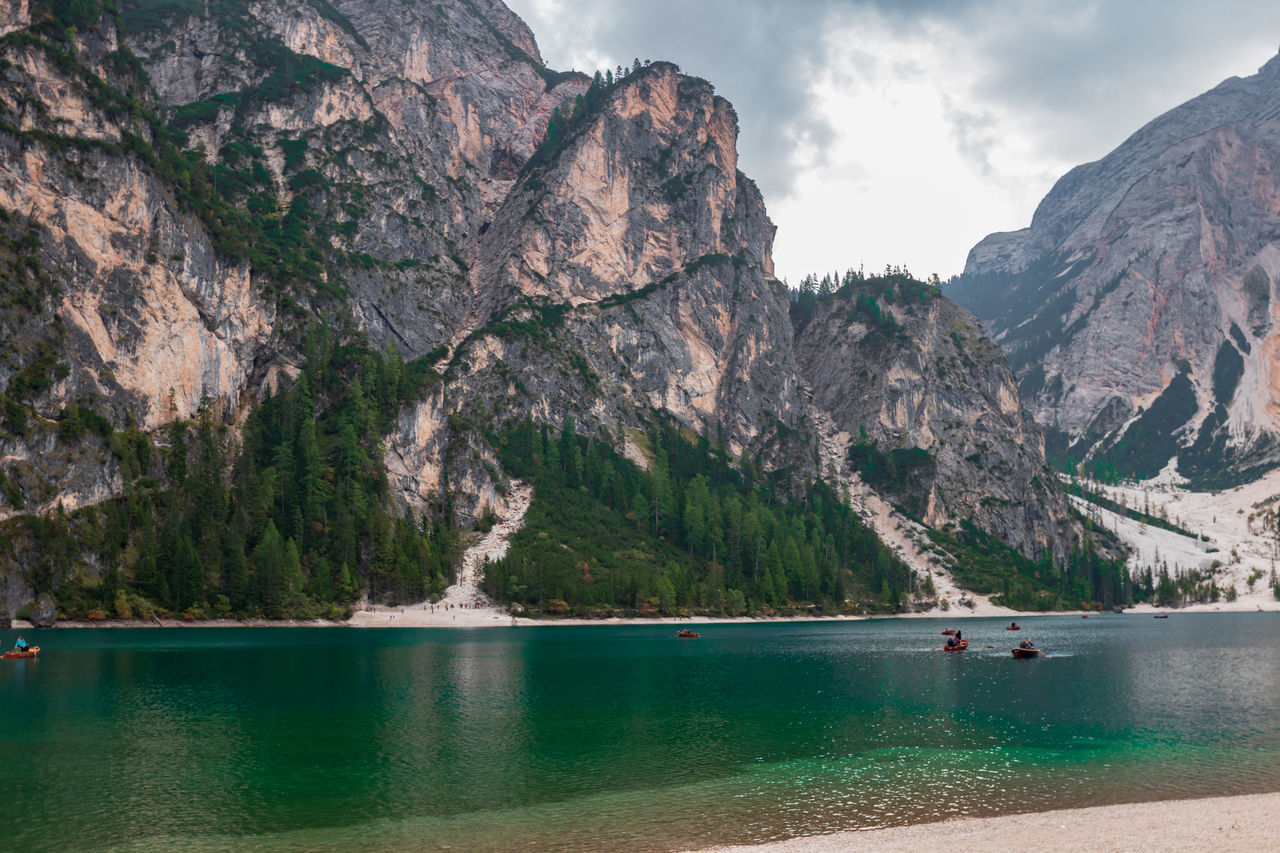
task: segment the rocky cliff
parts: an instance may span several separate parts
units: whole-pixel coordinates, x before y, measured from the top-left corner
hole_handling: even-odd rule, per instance
[[[859,282],[830,298],[817,300],[809,319],[796,332],[796,358],[813,403],[850,439],[849,464],[869,484],[934,529],[947,529],[961,521],[971,521],[1031,558],[1068,543],[1069,513],[1053,472],[1045,465],[1042,432],[1022,411],[1013,378],[999,348],[985,336],[975,317],[929,286],[900,277]]]
[[[1273,389],[1280,343],[1276,326],[1275,280],[1280,270],[1280,184],[1280,61],[1277,57],[1248,79],[1234,78],[1149,123],[1103,160],[1071,170],[1043,200],[1027,230],[989,236],[971,251],[964,275],[950,293],[975,311],[1010,356],[1026,405],[1051,432],[1057,454],[1093,462],[1122,476],[1155,474],[1176,454],[1182,472],[1208,483],[1248,477],[1280,461],[1280,422]]]
[[[187,448],[170,423],[200,420],[207,449],[215,423],[234,436],[282,383],[305,405],[302,421],[337,399],[345,356],[317,367],[316,349],[366,346],[409,362],[416,385],[392,369],[371,399],[395,407],[385,435],[363,435],[378,419],[356,404],[328,434],[283,416],[266,431],[287,445],[229,475],[300,506],[279,525],[304,545],[337,525],[315,495],[360,466],[360,441],[383,463],[392,502],[430,516],[446,503],[463,524],[504,503],[509,484],[494,453],[494,435],[527,416],[557,428],[571,416],[579,431],[620,446],[659,411],[758,467],[802,483],[817,473],[816,437],[807,418],[802,375],[841,422],[928,449],[938,463],[925,514],[930,520],[955,519],[967,502],[987,507],[976,519],[1029,555],[1053,537],[1060,499],[1037,485],[1038,436],[1023,429],[995,357],[963,321],[932,302],[906,337],[880,349],[830,317],[816,317],[797,343],[785,288],[772,277],[772,226],[756,186],[737,169],[737,115],[710,85],[662,62],[594,77],[546,69],[529,29],[497,0],[443,0],[433,3],[220,0],[209,4],[125,0],[119,14],[34,0],[0,15],[0,207],[4,212],[0,257],[12,286],[0,322],[11,357],[0,367],[5,419],[0,514],[28,518],[126,497],[174,481],[173,456]],[[362,566],[390,554],[386,523],[342,539],[341,557]],[[977,373],[939,386],[940,359],[977,360]],[[38,558],[43,527],[10,549],[18,563]],[[166,533],[198,550],[216,547],[197,531]],[[843,358],[884,379],[850,384]],[[334,504],[344,512],[368,497],[358,488]],[[239,518],[251,537],[261,536],[263,518]],[[327,469],[320,460],[340,440],[344,447]],[[842,353],[823,355],[828,333]]]

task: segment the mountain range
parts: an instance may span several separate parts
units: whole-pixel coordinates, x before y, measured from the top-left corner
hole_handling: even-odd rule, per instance
[[[704,527],[685,516],[705,501],[693,471],[666,473],[672,440],[701,446],[690,465],[723,472],[711,508],[709,555],[631,556],[661,579],[683,560],[689,607],[708,608],[724,551],[741,547],[746,515],[727,516],[729,505],[773,507],[741,591],[748,610],[813,602],[830,609],[932,606],[934,582],[963,576],[973,590],[1042,602],[1119,596],[1124,582],[1072,571],[1097,540],[1071,512],[1005,361],[973,316],[928,284],[900,275],[849,278],[829,293],[792,293],[773,276],[771,223],[756,185],[737,168],[738,114],[709,84],[663,61],[589,75],[546,68],[530,29],[499,1],[135,0],[72,3],[20,0],[0,16],[0,254],[7,280],[3,310],[0,608],[15,612],[49,594],[62,612],[111,616],[152,611],[307,616],[360,597],[420,601],[453,579],[460,535],[509,512],[513,464],[538,472],[558,458],[562,484],[603,503],[609,475],[580,481],[577,459],[650,491],[630,505],[591,509],[625,519],[660,550]],[[761,575],[761,554],[795,546],[805,562],[844,552],[809,505],[813,485],[894,505],[892,530],[915,529],[919,545],[893,544],[905,574],[838,563],[842,584]],[[973,275],[1025,276],[1038,249],[995,237],[974,251]],[[1239,347],[1263,352],[1263,309],[1246,309]],[[1025,396],[1043,413],[1026,358],[1013,348]],[[588,566],[546,603],[594,582]],[[1057,420],[1050,434],[1083,435],[1091,425]],[[536,532],[574,553],[569,536],[551,527]],[[1080,260],[1056,242],[1039,254]],[[891,533],[869,510],[857,522]],[[512,440],[528,452],[512,464]]]

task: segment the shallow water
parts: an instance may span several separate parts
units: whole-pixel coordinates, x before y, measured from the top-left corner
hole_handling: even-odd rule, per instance
[[[972,647],[962,654],[937,652],[941,620],[704,626],[701,640],[677,640],[669,626],[498,628],[472,630],[222,629],[26,631],[41,657],[0,666],[0,849],[511,850],[665,850],[933,820],[1106,803],[1280,790],[1280,616],[1260,614],[1027,618],[1021,633],[1005,632],[999,619],[959,623]],[[1050,659],[1014,660],[1001,646],[1028,635],[1050,654]]]

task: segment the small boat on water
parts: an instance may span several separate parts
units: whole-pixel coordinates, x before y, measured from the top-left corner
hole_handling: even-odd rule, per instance
[[[682,638],[699,638],[700,634],[691,630],[683,629],[677,632],[676,636]]]
[[[940,632],[942,635],[951,636],[955,634],[955,629],[946,628]]]
[[[1159,619],[1165,619],[1169,618],[1169,614],[1157,614],[1152,618]]]
[[[1037,657],[1039,656],[1039,650],[1034,648],[1025,648],[1015,647],[1011,650],[1014,658],[1021,659]]]
[[[944,645],[943,649],[950,652],[955,651],[964,651],[968,646],[970,641],[962,640],[955,645]]]
[[[1021,630],[1021,626],[1015,623],[1014,623],[1004,629],[1007,631],[1016,631]]]
[[[39,646],[34,646],[25,651],[11,650],[4,652],[3,656],[5,660],[14,659],[18,659],[33,658],[37,656],[40,650]]]

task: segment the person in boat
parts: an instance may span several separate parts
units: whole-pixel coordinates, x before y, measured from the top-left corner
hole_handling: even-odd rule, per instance
[[[27,642],[20,634],[15,644],[15,650],[19,652],[26,652],[30,648]]]
[[[1015,622],[1011,622],[1010,629],[1013,630],[1019,630],[1020,626],[1014,621]]]
[[[956,644],[960,644],[962,641],[962,630],[957,629],[954,635],[953,639],[955,640]]]
[[[946,642],[946,646],[949,648],[956,648],[959,644],[958,639],[954,636],[950,636]]]
[[[1030,649],[1034,648],[1033,642],[1028,639],[1023,639],[1020,643],[1020,648],[1025,649]]]

